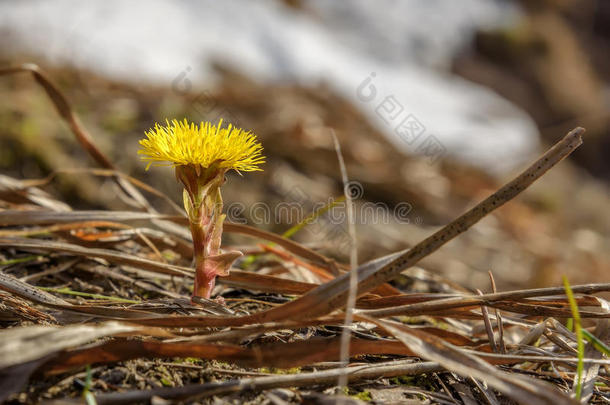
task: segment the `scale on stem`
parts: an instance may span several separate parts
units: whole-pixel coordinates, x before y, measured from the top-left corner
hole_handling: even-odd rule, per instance
[[[166,126],[157,125],[145,133],[147,138],[140,140],[141,148],[138,152],[148,164],[147,169],[152,165],[175,167],[176,178],[184,185],[183,198],[193,240],[196,271],[192,301],[198,298],[210,298],[217,275],[227,275],[231,264],[243,253],[235,251],[225,252],[220,250],[223,222],[226,216],[222,212],[223,204],[220,189],[225,180],[225,173],[231,169],[241,172],[263,170],[258,166],[264,162],[263,149],[254,134],[232,126],[222,127],[222,119],[216,126],[207,121],[198,125],[184,121],[166,121]]]

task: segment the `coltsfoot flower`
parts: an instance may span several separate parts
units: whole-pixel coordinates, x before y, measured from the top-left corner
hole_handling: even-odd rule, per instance
[[[241,252],[224,252],[220,249],[223,223],[225,216],[222,212],[222,200],[220,189],[225,180],[225,173],[231,169],[242,172],[263,170],[258,166],[264,162],[263,149],[254,134],[232,126],[222,127],[222,119],[217,126],[205,121],[199,125],[189,123],[186,119],[180,122],[176,120],[166,122],[166,126],[157,125],[145,133],[147,138],[140,140],[141,148],[138,152],[148,164],[147,169],[152,165],[171,166],[175,168],[176,177],[184,186],[183,198],[193,240],[196,270],[193,294],[193,302],[196,297],[209,298],[214,287],[216,276],[227,275],[231,265],[241,254]]]
[[[147,169],[153,164],[161,166],[168,165],[174,166],[185,165],[198,166],[202,168],[207,168],[215,164],[218,168],[233,169],[237,171],[255,171],[260,170],[259,165],[265,162],[262,154],[262,147],[253,133],[244,131],[229,124],[226,128],[222,128],[222,119],[217,125],[213,125],[209,122],[203,122],[199,125],[190,123],[185,119],[180,122],[176,120],[166,122],[166,127],[155,123],[155,128],[146,132],[147,139],[140,140],[141,149],[138,153],[143,155],[142,159],[148,162]]]

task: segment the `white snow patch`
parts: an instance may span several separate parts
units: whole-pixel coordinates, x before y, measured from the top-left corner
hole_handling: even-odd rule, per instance
[[[537,147],[539,134],[529,116],[490,90],[449,74],[448,69],[454,54],[467,45],[476,27],[510,24],[519,12],[500,1],[480,0],[352,0],[313,0],[305,3],[310,12],[295,11],[274,0],[189,0],[175,1],[163,0],[101,1],[53,0],[49,1],[7,1],[0,3],[0,28],[5,40],[37,54],[48,63],[70,64],[122,80],[171,84],[188,68],[188,79],[195,87],[211,87],[214,82],[213,61],[221,61],[261,82],[292,82],[307,86],[325,82],[356,105],[398,148],[417,153],[430,154],[431,160],[445,152],[496,173],[508,171],[528,158]],[[420,136],[415,127],[399,136],[396,129],[405,118],[407,124],[419,123],[425,129]],[[429,149],[436,140],[436,149]]]

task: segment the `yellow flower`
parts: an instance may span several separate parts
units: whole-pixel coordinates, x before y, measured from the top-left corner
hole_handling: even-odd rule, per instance
[[[142,155],[142,160],[148,161],[147,170],[152,164],[160,166],[167,165],[176,166],[185,165],[192,165],[207,168],[215,162],[219,168],[233,169],[240,171],[254,171],[261,170],[258,165],[264,163],[265,159],[262,153],[263,148],[253,133],[244,131],[229,124],[227,128],[222,128],[222,119],[217,126],[207,122],[198,125],[190,123],[185,119],[181,122],[174,120],[170,122],[166,120],[166,127],[155,124],[154,128],[145,133],[147,138],[139,141],[142,148],[137,152]]]

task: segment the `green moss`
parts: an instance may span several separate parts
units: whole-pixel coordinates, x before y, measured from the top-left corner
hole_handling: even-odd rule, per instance
[[[260,373],[275,374],[282,374],[280,375],[289,374],[297,374],[301,372],[301,368],[299,367],[295,367],[287,369],[275,368],[276,367],[267,368],[269,367],[264,367],[259,369]]]
[[[356,394],[350,396],[352,397],[363,401],[371,401],[372,399],[371,393],[368,391],[363,391]]]
[[[390,382],[393,384],[398,385],[407,385],[412,386],[414,385],[415,377],[409,376],[400,376],[396,377],[390,378]]]
[[[395,385],[402,385],[416,387],[424,389],[430,391],[436,391],[436,387],[432,383],[430,377],[425,374],[415,376],[401,376],[390,378],[390,382]]]

